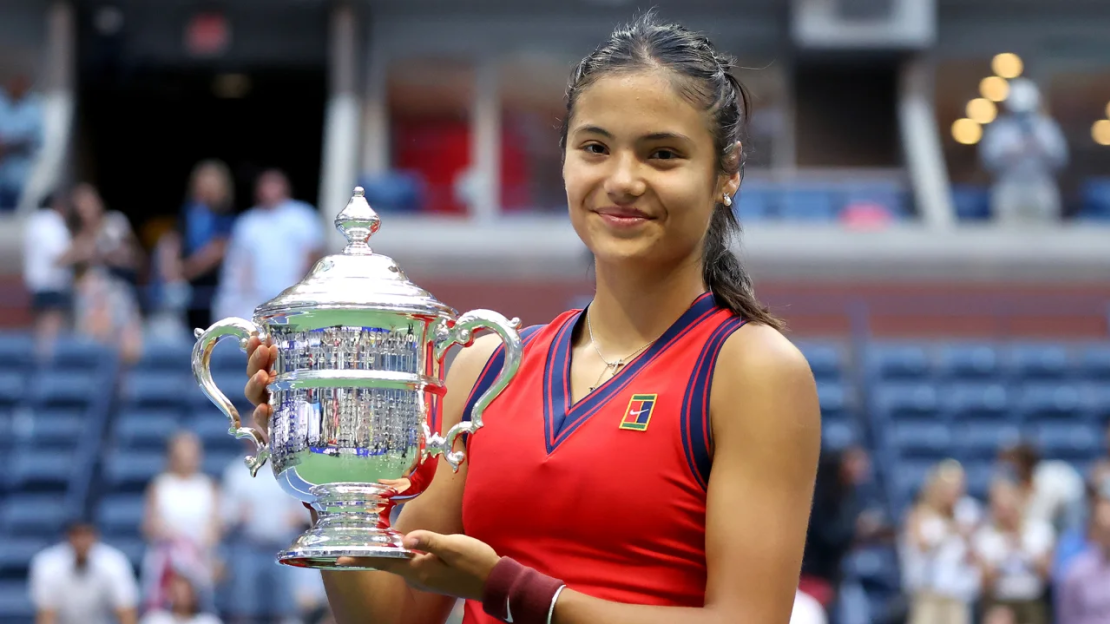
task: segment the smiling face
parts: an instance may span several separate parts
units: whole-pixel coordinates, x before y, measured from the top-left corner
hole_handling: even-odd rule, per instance
[[[704,238],[713,211],[725,192],[732,196],[739,184],[739,175],[721,174],[707,112],[697,109],[675,89],[675,76],[664,70],[648,70],[604,76],[584,90],[578,97],[569,123],[563,172],[566,185],[570,217],[575,230],[600,263],[634,262],[666,266],[688,261],[699,262]]]

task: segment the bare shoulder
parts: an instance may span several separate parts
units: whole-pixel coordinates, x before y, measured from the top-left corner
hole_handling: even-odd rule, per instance
[[[471,345],[460,350],[451,364],[449,374],[458,379],[470,379],[473,384],[490,358],[502,342],[499,336],[495,334],[484,334],[475,338]]]
[[[820,413],[814,378],[806,358],[796,346],[778,330],[763,324],[749,323],[731,335],[722,347],[714,374],[712,404],[716,408],[715,427],[720,416],[760,421],[769,412],[773,412],[773,421],[779,426],[790,423],[793,427],[820,430]]]

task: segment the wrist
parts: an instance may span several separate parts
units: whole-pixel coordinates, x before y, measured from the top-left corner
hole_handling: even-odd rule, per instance
[[[508,557],[502,557],[491,571],[486,581],[482,597],[483,611],[503,622],[512,622],[516,624],[549,624],[553,615],[555,602],[565,585],[562,581],[525,566]]]

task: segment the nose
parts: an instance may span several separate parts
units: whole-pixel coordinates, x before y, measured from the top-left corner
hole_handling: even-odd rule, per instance
[[[610,159],[611,169],[605,181],[605,190],[610,200],[616,203],[627,203],[644,194],[647,185],[641,174],[640,163],[633,153],[619,152]]]

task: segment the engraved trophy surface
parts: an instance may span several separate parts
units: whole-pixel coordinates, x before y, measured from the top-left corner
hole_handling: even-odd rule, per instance
[[[378,481],[406,477],[423,461],[434,461],[440,453],[457,471],[465,452],[453,450],[458,436],[479,431],[482,412],[506,387],[519,368],[522,350],[518,321],[484,309],[459,314],[410,281],[391,258],[373,253],[367,242],[380,226],[380,219],[368,203],[360,187],[334,221],[348,242],[343,252],[320,259],[304,280],[255,310],[253,319],[223,318],[205,330],[197,329],[191,364],[200,389],[230,420],[232,436],[253,439],[258,451],[245,461],[253,476],[269,460],[275,478],[287,493],[315,507],[319,520],[277,557],[282,564],[321,569],[360,569],[352,566],[336,567],[338,557],[408,557],[414,554],[402,547],[400,535],[389,526],[389,517],[378,517],[396,491]],[[220,339],[233,336],[243,349],[252,335],[271,339],[278,351],[273,382],[268,386],[272,411],[267,441],[256,430],[242,425],[235,407],[214,384],[210,370],[211,353]],[[444,394],[444,356],[453,344],[469,345],[480,329],[495,331],[504,342],[506,358],[497,380],[478,400],[471,416],[442,436],[429,429]],[[404,499],[420,493],[404,492]]]

